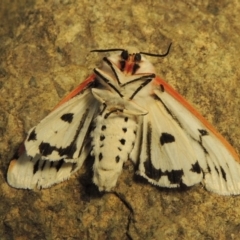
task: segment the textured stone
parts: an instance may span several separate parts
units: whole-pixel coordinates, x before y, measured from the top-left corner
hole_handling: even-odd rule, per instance
[[[17,190],[8,186],[5,179],[8,163],[29,129],[50,112],[60,99],[92,73],[92,69],[100,64],[104,54],[89,53],[91,49],[137,46],[143,52],[164,53],[171,41],[173,46],[169,55],[165,59],[151,58],[157,69],[157,74],[170,83],[196,107],[229,141],[239,153],[240,132],[239,128],[240,76],[239,59],[240,53],[239,22],[240,2],[227,0],[213,1],[149,1],[116,1],[112,0],[102,1],[45,1],[41,0],[31,1],[18,1],[2,0],[0,4],[0,127],[0,197],[1,201],[0,214],[2,221],[0,228],[1,239],[166,239],[238,239],[240,231],[240,197],[219,196],[203,190],[201,186],[192,187],[189,191],[162,190],[133,177],[133,167],[129,162],[123,172],[115,189],[119,196],[112,193],[101,195],[87,185],[91,180],[86,172],[91,166],[85,166],[72,179],[46,190]]]

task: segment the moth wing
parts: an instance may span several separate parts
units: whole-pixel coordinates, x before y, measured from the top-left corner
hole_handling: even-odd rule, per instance
[[[187,164],[193,166],[184,172],[184,177],[189,176],[190,173],[194,172],[200,176],[202,184],[209,190],[216,193],[224,195],[235,194],[240,194],[240,168],[239,159],[236,153],[229,143],[213,128],[211,124],[206,121],[188,102],[171,87],[161,79],[157,78],[155,82],[156,86],[154,91],[155,101],[159,107],[165,109],[165,114],[168,114],[168,124],[173,126],[174,124],[179,126],[179,133],[174,132],[174,136],[179,137],[178,141],[175,141],[179,148],[178,152],[185,152],[186,155],[181,160],[180,158],[174,159],[172,153],[168,151],[168,155],[172,159],[173,163],[180,164],[179,166],[185,166],[189,160],[187,157],[191,151],[191,154],[195,153],[196,157],[194,166],[191,161]],[[163,116],[156,112],[150,111],[149,118],[152,122],[153,128],[153,132],[156,138],[159,138],[159,129],[156,125],[160,124],[156,117],[161,118]],[[157,155],[152,161],[154,162],[167,160],[167,164],[169,164],[169,160],[165,157],[157,160]],[[140,173],[145,174],[146,170],[143,166],[145,161],[142,158],[142,168],[140,169]],[[188,139],[188,144],[184,144],[184,146],[180,147],[182,145],[179,141],[183,141],[184,137]],[[143,136],[147,134],[143,124]]]
[[[66,102],[52,112],[35,127],[30,130],[24,144],[25,144],[25,148],[28,155],[33,157],[37,154],[41,155],[43,159],[47,159],[51,161],[57,161],[63,158],[67,159],[77,159],[81,153],[81,148],[84,141],[89,130],[90,123],[91,123],[95,113],[98,108],[98,103],[93,96],[90,89],[86,89],[85,91]]]
[[[175,120],[174,121],[162,104],[150,96],[148,100],[144,99],[144,101],[148,110],[148,114],[142,117],[142,123],[141,128],[137,133],[137,138],[136,142],[141,142],[141,147],[139,154],[139,164],[137,173],[144,177],[151,183],[163,187],[175,188],[182,186],[191,186],[201,181],[203,177],[196,154],[191,145],[190,140]],[[134,147],[130,157],[133,157],[137,151]],[[142,131],[141,140],[139,140],[140,132]]]
[[[40,189],[43,188],[47,188],[53,185],[61,182],[65,180],[69,179],[72,174],[79,170],[89,153],[89,150],[85,144],[84,147],[85,148],[79,158],[75,159],[74,162],[67,162],[63,159],[56,161],[43,160],[39,154],[34,157],[27,156],[25,149],[18,159],[13,159],[10,163],[7,175],[7,180],[10,186],[17,188],[32,189],[36,187]]]
[[[13,159],[10,163],[7,175],[8,183],[12,186],[18,188],[32,188],[36,186],[39,188],[45,188],[69,178],[71,174],[78,170],[89,153],[90,149],[88,145],[89,140],[87,136],[91,122],[98,108],[98,103],[92,95],[90,86],[94,79],[94,75],[91,75],[91,82],[89,78],[79,86],[63,100],[53,112],[52,112],[35,127],[30,130],[26,139],[23,145],[19,151],[18,157]]]

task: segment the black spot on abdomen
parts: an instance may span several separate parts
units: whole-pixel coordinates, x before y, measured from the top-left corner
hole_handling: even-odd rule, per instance
[[[116,159],[116,163],[118,163],[120,161],[120,157],[118,156],[116,156],[115,161]]]
[[[122,140],[119,140],[122,145],[125,145],[126,140],[124,139],[120,139]]]
[[[103,157],[102,153],[100,151],[99,156],[99,161],[101,161]]]

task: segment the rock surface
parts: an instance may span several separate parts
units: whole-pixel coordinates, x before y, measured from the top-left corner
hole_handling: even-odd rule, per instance
[[[87,1],[63,0],[45,1],[41,0],[29,1],[25,0],[19,1],[2,0],[0,4],[0,157],[0,214],[1,218],[0,239],[152,239],[239,239],[240,229],[240,196],[221,196],[205,191],[200,185],[183,192],[160,189],[140,181],[134,177],[134,167],[130,162],[126,165],[115,189],[116,193],[101,195],[88,187],[87,165],[68,181],[45,190],[19,190],[9,187],[6,181],[8,163],[29,129],[49,113],[59,100],[92,73],[93,68],[100,65],[103,54],[89,53],[92,49],[136,46],[142,51],[157,53],[165,52],[170,42],[174,43],[170,54],[164,59],[152,59],[160,76],[172,85],[200,111],[226,138],[240,153],[239,107],[240,99],[239,81],[240,77],[240,40],[239,36],[240,28],[239,19],[240,5],[238,1],[223,0],[217,1],[210,0],[206,1],[135,1],[131,0],[121,1]]]

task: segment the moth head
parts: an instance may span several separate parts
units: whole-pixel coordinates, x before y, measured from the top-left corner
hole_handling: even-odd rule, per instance
[[[146,58],[145,59],[145,55],[156,57],[163,57],[167,56],[170,50],[171,46],[171,44],[170,44],[166,53],[164,54],[156,54],[138,51],[135,47],[131,47],[127,49],[108,49],[94,50],[91,52],[118,52],[117,54],[113,54],[107,58],[103,59],[109,61],[113,64],[117,66],[125,75],[131,75],[145,73],[155,73],[155,69],[151,62]],[[105,68],[109,68],[109,64],[104,64],[103,68],[105,71]]]

